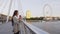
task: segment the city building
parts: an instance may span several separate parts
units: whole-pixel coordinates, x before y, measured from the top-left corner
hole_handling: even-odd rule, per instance
[[[31,14],[30,10],[27,10],[26,13],[26,18],[31,18]]]

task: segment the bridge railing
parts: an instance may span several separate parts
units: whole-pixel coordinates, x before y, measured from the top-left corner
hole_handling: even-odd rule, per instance
[[[20,28],[21,32],[21,34],[49,34],[49,33],[40,29],[36,27],[31,24],[30,24],[25,21],[21,21],[21,26],[20,24],[21,28],[20,26],[21,30]]]

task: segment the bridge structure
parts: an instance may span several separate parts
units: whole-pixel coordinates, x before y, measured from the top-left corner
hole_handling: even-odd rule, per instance
[[[47,32],[43,30],[38,28],[38,27],[32,25],[32,24],[29,24],[28,22],[26,22],[26,20],[22,20],[20,24],[20,30],[21,31],[20,34],[50,34]],[[6,24],[10,22],[8,22],[9,16],[11,10],[12,5],[13,1],[17,1],[18,2],[17,4],[18,4],[18,9],[20,13],[22,13],[21,15],[24,15],[23,10],[22,10],[22,3],[20,2],[21,0],[10,0],[9,7],[8,7],[9,9],[8,9],[7,21],[6,21]],[[6,4],[5,5],[3,8],[5,8]],[[0,11],[3,12],[3,11]],[[2,9],[3,10],[3,9]],[[8,26],[8,25],[7,26]],[[1,28],[1,27],[0,27]],[[3,28],[4,28],[4,27]],[[8,28],[8,27],[7,27]]]

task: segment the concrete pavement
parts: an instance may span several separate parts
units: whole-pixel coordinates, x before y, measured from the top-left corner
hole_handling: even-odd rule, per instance
[[[0,34],[13,34],[12,30],[13,30],[11,23],[11,22],[8,23],[0,24]]]

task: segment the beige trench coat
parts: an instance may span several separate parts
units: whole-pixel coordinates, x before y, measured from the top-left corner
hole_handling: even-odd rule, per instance
[[[17,16],[14,16],[13,19],[14,23],[13,27],[14,33],[17,33],[18,32],[20,27],[19,28],[20,25],[18,24],[20,24]]]

